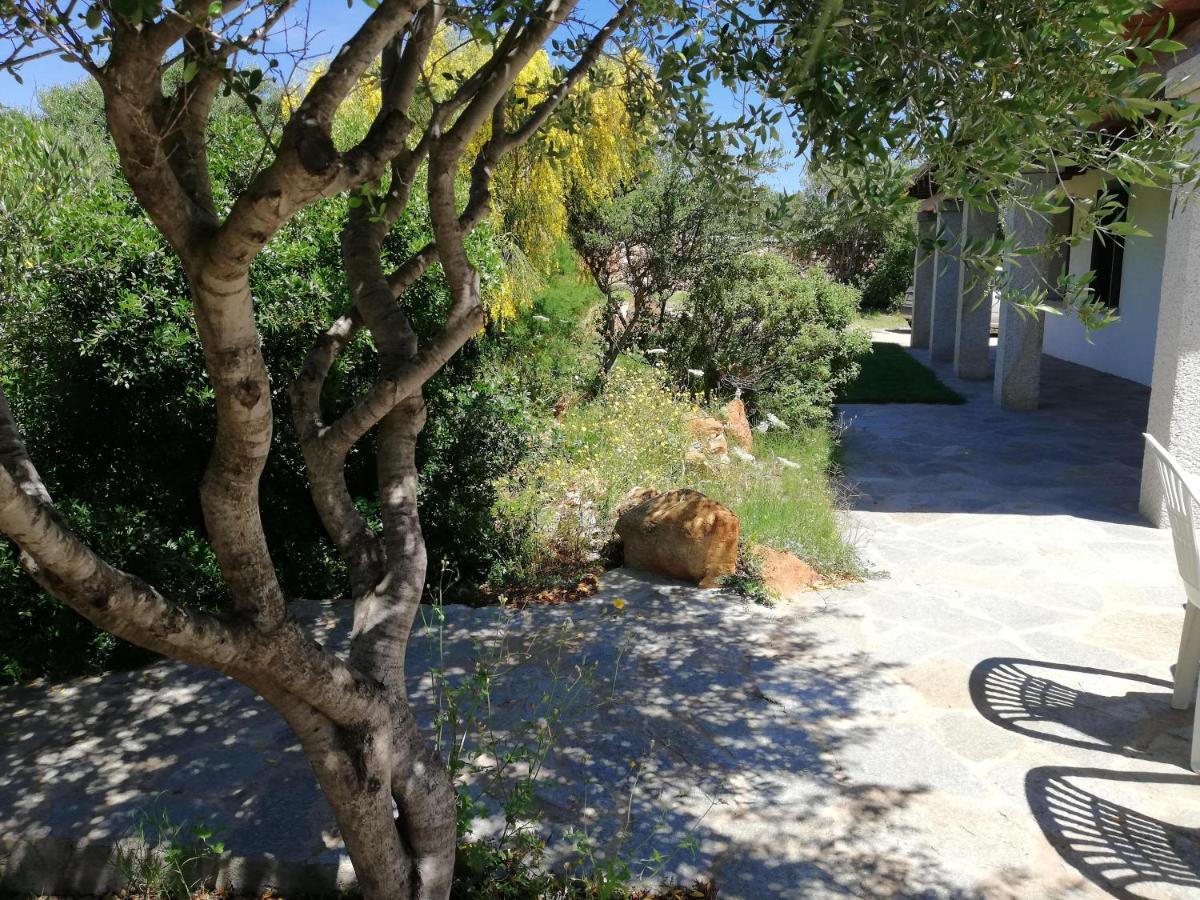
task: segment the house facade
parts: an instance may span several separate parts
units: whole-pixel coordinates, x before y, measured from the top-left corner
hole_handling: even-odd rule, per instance
[[[1076,217],[1069,212],[1049,219],[1014,211],[1005,215],[1004,230],[1025,246],[1045,245],[1056,235],[1073,234],[1071,247],[1014,260],[1005,275],[1013,289],[1025,291],[1056,284],[1060,274],[1096,273],[1091,288],[1120,317],[1111,326],[1089,332],[1072,314],[1033,316],[1006,305],[1000,312],[999,337],[993,365],[989,350],[991,307],[986,274],[972,272],[955,255],[961,239],[995,234],[998,216],[978,211],[940,193],[927,175],[915,184],[912,192],[921,202],[917,228],[922,238],[940,237],[938,250],[917,249],[913,284],[912,347],[927,348],[933,361],[952,363],[959,378],[994,379],[994,401],[1003,408],[1021,412],[1038,408],[1043,354],[1144,384],[1151,389],[1147,429],[1191,472],[1200,478],[1200,185],[1181,185],[1173,190],[1140,188],[1118,193],[1125,220],[1150,234],[1120,240],[1076,233]],[[1179,24],[1174,37],[1189,46],[1168,62],[1166,90],[1172,97],[1200,94],[1200,1],[1176,0],[1166,5]],[[1152,523],[1165,526],[1161,486],[1149,459],[1143,466],[1140,510]],[[1084,172],[1064,183],[1075,204],[1095,199],[1105,188],[1096,172]],[[1054,175],[1030,174],[1030,191],[1051,187]]]

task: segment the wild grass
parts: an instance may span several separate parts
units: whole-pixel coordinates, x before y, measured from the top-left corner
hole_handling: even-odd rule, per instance
[[[849,577],[861,574],[861,565],[846,535],[837,471],[834,465],[834,439],[826,426],[812,426],[792,431],[755,434],[756,465],[734,460],[715,477],[701,483],[700,488],[735,511],[739,517],[743,539],[753,544],[762,544],[794,553],[827,577]]]
[[[842,577],[859,571],[855,553],[842,534],[836,493],[830,479],[834,442],[825,426],[816,426],[756,436],[755,461],[743,461],[734,455],[724,464],[710,455],[705,464],[689,463],[686,458],[693,441],[687,430],[688,420],[709,414],[690,396],[672,391],[655,368],[626,357],[617,364],[600,398],[569,410],[551,432],[542,451],[503,482],[497,519],[524,537],[521,562],[510,573],[526,586],[574,577],[588,566],[598,566],[613,529],[621,502],[635,487],[653,487],[663,492],[689,486],[730,506],[739,517],[745,538],[796,553],[828,577]]]
[[[547,277],[529,305],[495,337],[497,352],[508,367],[515,368],[535,396],[539,396],[545,406],[552,406],[564,395],[579,392],[584,379],[594,370],[597,355],[595,330],[587,325],[603,298],[594,282],[582,274],[578,259],[565,243],[558,248],[555,271]]]
[[[877,311],[861,311],[855,320],[855,326],[868,331],[881,330],[891,330],[906,331],[910,328],[908,322],[900,312]]]

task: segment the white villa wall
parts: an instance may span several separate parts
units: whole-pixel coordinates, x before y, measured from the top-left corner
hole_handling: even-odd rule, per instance
[[[1160,189],[1138,188],[1130,197],[1129,221],[1149,232],[1151,237],[1127,237],[1125,246],[1118,322],[1088,335],[1076,316],[1070,314],[1046,316],[1044,346],[1046,354],[1149,385],[1152,377],[1167,226],[1170,208],[1170,191]],[[1071,248],[1069,270],[1071,274],[1082,274],[1090,268],[1092,241],[1089,237]],[[1095,196],[1099,186],[1095,176],[1083,176],[1068,186],[1076,197]]]

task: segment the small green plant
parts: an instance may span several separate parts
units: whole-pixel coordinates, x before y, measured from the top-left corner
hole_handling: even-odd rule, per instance
[[[119,874],[125,888],[145,900],[186,900],[202,887],[210,876],[206,864],[213,862],[224,852],[224,843],[215,839],[213,830],[202,822],[187,826],[172,820],[168,811],[160,806],[154,806],[139,816],[129,836],[114,848],[111,864]]]
[[[739,541],[737,569],[734,574],[726,576],[721,580],[721,585],[749,601],[764,606],[774,606],[780,598],[767,586],[763,578],[761,560],[749,545],[743,540]]]

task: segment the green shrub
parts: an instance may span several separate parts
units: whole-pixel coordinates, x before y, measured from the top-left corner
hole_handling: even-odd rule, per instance
[[[562,243],[557,246],[556,269],[532,298],[529,307],[490,336],[488,343],[489,361],[506,369],[524,385],[525,391],[542,410],[549,411],[561,401],[569,399],[583,390],[585,377],[592,376],[599,351],[594,319],[604,299],[593,280],[581,271],[580,261],[568,244]]]
[[[752,416],[770,413],[795,425],[826,419],[838,387],[856,373],[856,359],[870,347],[866,336],[851,327],[859,301],[858,290],[833,282],[820,268],[802,272],[784,258],[773,254],[747,254],[698,282],[688,296],[681,315],[673,321],[667,340],[669,366],[678,384],[702,392],[707,401],[726,399],[740,391]]]
[[[893,240],[863,285],[860,306],[862,310],[891,312],[899,308],[911,282],[915,245],[909,236],[903,235],[901,239]]]
[[[99,630],[64,605],[45,594],[19,567],[18,556],[10,542],[0,542],[0,589],[5,595],[0,607],[0,680],[21,681],[39,676],[66,677],[82,673],[140,665],[149,659],[151,654]],[[180,532],[164,528],[155,516],[143,509],[108,504],[95,506],[69,499],[59,507],[74,529],[110,563],[131,572],[153,572],[159,589],[173,596],[190,598],[199,606],[213,606],[223,592],[219,573],[208,545],[195,531]]]
[[[425,392],[429,415],[417,449],[421,474],[420,497],[423,530],[429,552],[431,572],[439,571],[443,564],[469,586],[486,579],[496,560],[506,555],[506,534],[495,527],[492,509],[498,499],[497,482],[527,456],[536,441],[540,423],[533,402],[514,372],[481,372],[468,379],[437,377]]]

